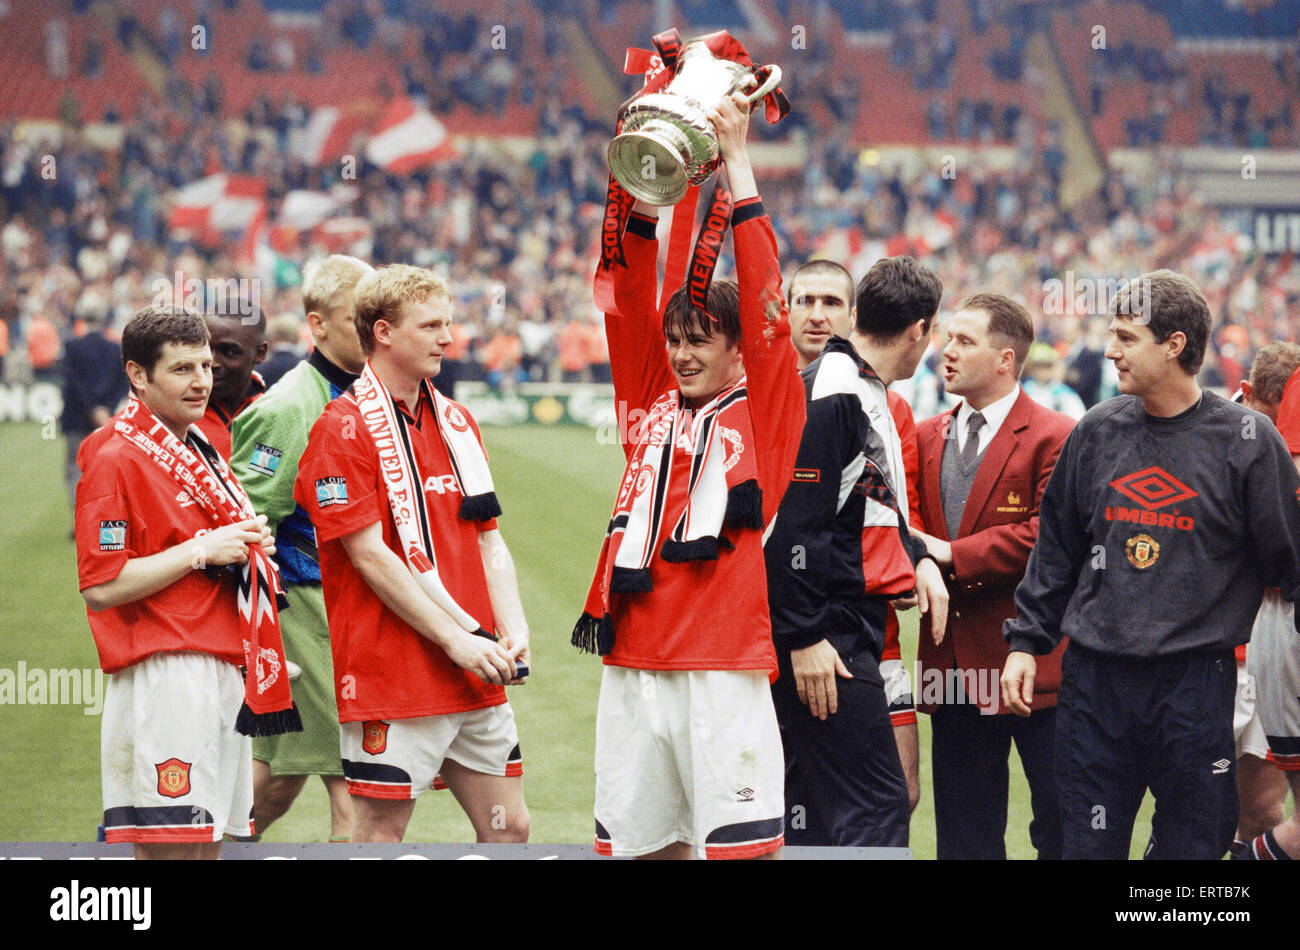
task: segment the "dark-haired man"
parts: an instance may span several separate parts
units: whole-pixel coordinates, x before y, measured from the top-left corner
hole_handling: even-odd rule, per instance
[[[810,845],[906,847],[911,807],[908,786],[895,742],[880,670],[888,600],[916,593],[923,611],[937,611],[935,629],[941,633],[947,595],[937,567],[907,529],[910,510],[901,443],[888,403],[886,386],[913,373],[925,349],[943,290],[938,277],[908,256],[879,260],[857,286],[854,326],[848,340],[834,335],[804,373],[808,413],[792,480],[765,549],[774,640],[782,674],[772,689],[785,740],[787,813],[791,815],[791,840]]]
[[[814,259],[799,266],[791,277],[789,297],[791,338],[798,355],[797,367],[801,372],[820,355],[832,336],[849,339],[856,319],[856,288],[852,276],[842,265],[827,259]],[[884,646],[880,654],[880,668],[900,759],[907,782],[909,801],[913,810],[919,801],[919,737],[910,677],[902,662],[899,635],[898,611],[891,605],[886,611]],[[887,392],[888,404],[900,441],[910,510],[908,520],[913,529],[921,526],[916,490],[919,467],[915,423],[911,408],[902,395],[890,388]]]
[[[742,96],[721,101],[712,115],[735,204],[732,220],[738,282],[712,281],[702,310],[693,305],[683,285],[658,314],[654,208],[637,204],[624,235],[627,267],[615,272],[616,314],[605,318],[616,397],[633,423],[623,442],[628,461],[596,575],[574,634],[574,644],[605,656],[597,719],[595,816],[597,853],[658,858],[749,858],[775,855],[783,843],[782,749],[768,683],[776,668],[770,631],[761,537],[787,485],[804,418],[802,395],[782,297],[774,234],[760,201],[745,143],[749,115]]]
[[[230,431],[234,418],[266,390],[266,383],[253,368],[266,359],[269,344],[266,338],[266,319],[260,308],[253,304],[241,301],[230,313],[207,313],[206,319],[211,337],[212,369],[212,390],[207,409],[199,424],[200,429],[225,460],[229,460],[232,446]]]
[[[852,275],[841,265],[828,259],[814,259],[803,264],[792,274],[788,298],[791,341],[797,351],[797,367],[801,372],[818,357],[832,336],[848,337],[855,313],[855,289]]]
[[[922,518],[930,533],[922,538],[944,572],[951,596],[947,635],[937,644],[922,626],[917,658],[918,708],[932,716],[932,766],[938,859],[1004,859],[1008,801],[1008,758],[1013,740],[1030,786],[1032,813],[1030,837],[1041,858],[1060,858],[1061,838],[1053,759],[1056,691],[1064,642],[1040,662],[1030,718],[1020,719],[999,704],[998,678],[1008,650],[1001,636],[1002,622],[1014,614],[1013,597],[1037,535],[1039,501],[1073,421],[1038,404],[1017,384],[1035,333],[1030,315],[1023,306],[1004,296],[980,293],[963,300],[950,320],[942,356],[945,388],[964,400],[957,409],[925,420],[919,427]]]
[[[77,490],[76,523],[79,580],[103,669],[109,674],[104,711],[102,763],[106,839],[134,842],[136,858],[217,858],[223,833],[246,836],[251,830],[252,789],[249,733],[292,729],[284,655],[280,644],[275,596],[279,586],[267,556],[275,552],[264,517],[255,517],[243,491],[195,425],[204,413],[212,381],[207,329],[201,316],[181,309],[154,307],[139,311],[123,329],[122,356],[132,391],[128,404],[82,457],[84,473]],[[217,567],[242,565],[242,579]]]
[[[1300,481],[1281,437],[1264,416],[1202,390],[1196,383],[1211,325],[1208,305],[1192,280],[1162,269],[1126,283],[1113,300],[1107,357],[1115,363],[1122,395],[1093,408],[1075,427],[1064,445],[1041,502],[1039,536],[1014,599],[1018,615],[1003,626],[1010,650],[1001,679],[1002,699],[1019,715],[1029,715],[1036,673],[1035,654],[1045,654],[1068,635],[1057,707],[1056,765],[1062,812],[1063,858],[1126,858],[1132,823],[1147,788],[1157,800],[1147,857],[1218,860],[1231,844],[1238,813],[1232,724],[1236,674],[1233,647],[1248,640],[1265,587],[1278,586],[1289,600],[1300,594]]]

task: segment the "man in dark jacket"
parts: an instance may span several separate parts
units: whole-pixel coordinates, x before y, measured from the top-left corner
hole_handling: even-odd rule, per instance
[[[127,395],[128,381],[123,370],[120,345],[103,335],[107,313],[106,309],[91,309],[82,315],[88,331],[82,336],[71,338],[65,342],[63,397],[61,424],[67,447],[65,478],[70,497],[75,506],[75,489],[81,473],[75,459],[80,443],[92,431],[108,422],[110,417]]]
[[[888,600],[917,593],[921,609],[946,616],[947,593],[938,566],[907,530],[908,500],[901,442],[888,406],[887,385],[913,374],[924,352],[943,291],[937,275],[907,256],[878,261],[857,287],[856,318],[848,340],[832,335],[821,354],[803,372],[808,411],[792,479],[764,549],[773,636],[781,675],[771,689],[784,744],[788,841],[799,845],[907,847],[911,806],[907,783],[894,736],[880,668]],[[936,616],[935,629],[941,637],[944,622]]]

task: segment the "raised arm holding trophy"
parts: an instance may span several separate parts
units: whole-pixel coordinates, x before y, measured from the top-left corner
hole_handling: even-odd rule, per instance
[[[610,155],[626,155],[633,177],[625,186],[611,176],[604,259],[597,276],[596,298],[605,313],[616,399],[647,418],[622,438],[628,463],[590,592],[572,638],[575,646],[601,655],[605,662],[597,717],[595,831],[597,853],[653,858],[752,858],[778,855],[784,836],[783,758],[768,682],[774,668],[761,537],[788,484],[804,419],[804,399],[789,335],[774,234],[759,197],[746,146],[749,103],[739,86],[764,85],[743,49],[723,32],[685,47],[673,32],[655,37],[662,61],[642,92],[621,109],[622,128],[636,123],[639,137],[616,139]],[[730,186],[717,185],[691,252],[698,170],[687,153],[717,156],[726,166]],[[658,301],[656,215],[678,179],[688,187],[674,210],[663,291]],[[737,282],[711,279],[727,226],[733,227]],[[681,113],[692,110],[709,135],[679,150]],[[745,76],[691,83],[692,76],[714,75],[704,57],[728,59],[723,72]],[[651,53],[630,52],[628,68],[650,63]],[[769,106],[779,118],[778,91],[768,89]],[[654,200],[635,201],[645,184]],[[678,99],[669,110],[653,103]],[[671,187],[656,179],[662,167]]]

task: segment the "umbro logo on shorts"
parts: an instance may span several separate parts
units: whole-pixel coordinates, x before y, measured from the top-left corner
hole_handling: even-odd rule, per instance
[[[737,802],[753,802],[755,794],[753,788],[745,787],[737,791]]]
[[[1227,773],[1232,763],[1227,759],[1220,759],[1213,763],[1212,764],[1212,774],[1223,774]]]

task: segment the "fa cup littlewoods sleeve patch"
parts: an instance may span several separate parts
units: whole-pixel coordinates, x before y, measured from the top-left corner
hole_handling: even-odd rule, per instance
[[[274,475],[282,456],[282,451],[264,444],[256,444],[249,463],[250,469],[268,476]]]
[[[99,546],[101,551],[121,551],[125,549],[125,542],[127,522],[123,520],[115,521],[101,521],[99,528]]]
[[[316,497],[318,508],[324,508],[334,505],[346,505],[348,501],[346,479],[341,476],[331,476],[315,480]]]

